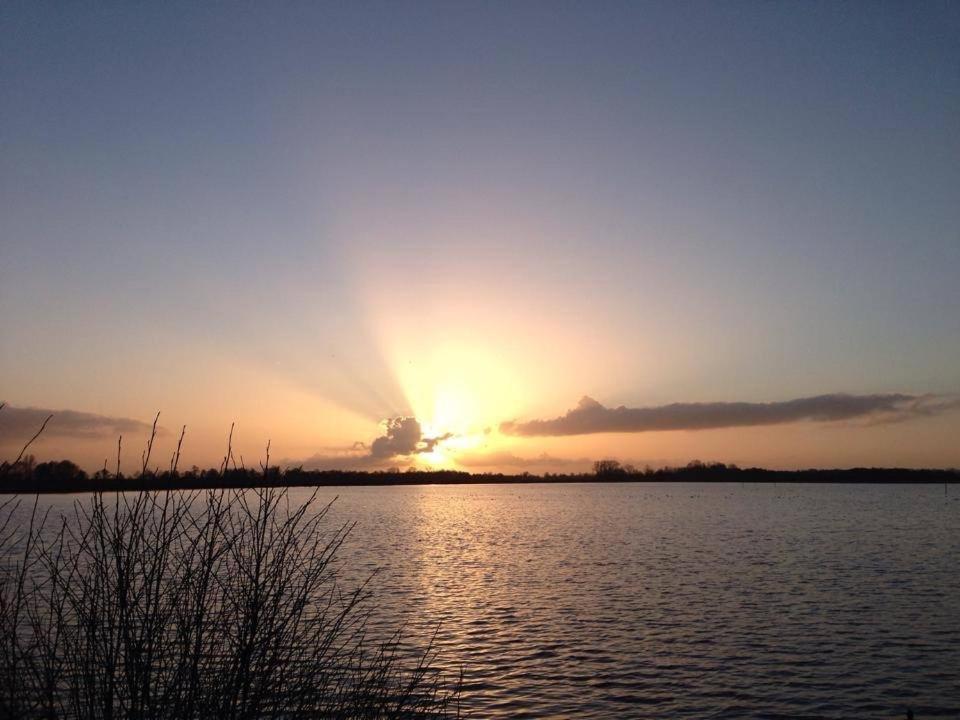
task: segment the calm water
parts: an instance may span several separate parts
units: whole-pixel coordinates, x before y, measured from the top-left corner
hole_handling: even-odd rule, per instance
[[[329,489],[339,495],[335,517],[359,522],[343,557],[356,572],[382,568],[377,584],[386,623],[408,619],[411,632],[426,635],[442,621],[438,639],[448,660],[465,664],[465,705],[479,718],[764,717],[903,717],[908,704],[921,717],[960,717],[960,488],[945,496],[943,486],[776,486],[634,484],[608,485],[439,486]]]
[[[424,642],[442,622],[437,639],[447,665],[465,670],[464,707],[476,718],[903,718],[908,705],[921,717],[960,717],[960,487],[945,495],[943,486],[828,486],[794,485],[592,484],[580,485],[426,486],[375,488],[321,488],[322,501],[339,495],[330,521],[357,521],[357,527],[341,554],[349,584],[380,568],[374,584],[378,599],[375,629],[406,624],[411,640]]]

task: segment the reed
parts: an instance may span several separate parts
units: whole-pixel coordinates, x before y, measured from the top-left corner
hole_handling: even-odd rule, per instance
[[[396,634],[385,642],[371,642],[365,627],[374,606],[369,583],[347,592],[338,581],[337,554],[354,526],[330,523],[330,504],[317,504],[316,494],[298,503],[283,488],[95,493],[56,517],[13,497],[0,506],[0,717],[102,719],[277,718],[383,719],[459,717],[459,680],[436,671],[433,644],[413,653]]]

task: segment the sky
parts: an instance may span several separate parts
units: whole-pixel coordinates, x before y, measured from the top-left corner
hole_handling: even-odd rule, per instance
[[[574,471],[601,457],[657,466],[696,459],[773,467],[960,466],[960,4],[954,2],[622,3],[612,2],[98,3],[7,2],[0,7],[0,397],[0,457],[14,456],[48,412],[55,416],[32,449],[40,459],[70,457],[91,470],[115,460],[117,435],[124,434],[124,466],[134,467],[158,410],[157,464],[164,467],[185,424],[183,464],[219,465],[233,423],[235,453],[255,467],[269,439],[274,461],[315,467],[449,467],[474,471]]]

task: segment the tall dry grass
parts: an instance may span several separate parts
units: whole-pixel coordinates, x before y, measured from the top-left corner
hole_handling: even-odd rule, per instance
[[[374,607],[368,585],[347,592],[338,583],[337,553],[352,527],[330,523],[329,505],[318,505],[315,494],[304,502],[294,502],[284,488],[95,494],[56,516],[13,497],[0,504],[0,718],[153,719],[365,719],[459,717],[459,681],[436,672],[432,646],[413,653],[395,636],[386,642],[368,642],[365,623]]]

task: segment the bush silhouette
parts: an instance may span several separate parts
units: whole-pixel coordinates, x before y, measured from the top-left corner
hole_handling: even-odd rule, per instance
[[[0,577],[0,718],[148,719],[239,718],[436,718],[457,716],[458,685],[449,688],[431,666],[435,653],[428,647],[411,656],[396,637],[379,644],[365,641],[365,620],[371,608],[366,586],[348,593],[339,587],[334,559],[351,526],[328,527],[327,506],[317,507],[314,498],[293,504],[285,490],[269,489],[95,494],[61,518],[25,511],[14,498],[0,505],[0,557],[5,560]]]

